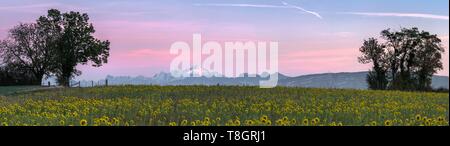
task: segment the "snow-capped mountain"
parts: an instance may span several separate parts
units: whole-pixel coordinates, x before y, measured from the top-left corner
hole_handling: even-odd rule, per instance
[[[171,73],[161,72],[152,77],[136,76],[138,77],[122,76],[112,76],[108,75],[106,79],[109,85],[230,85],[253,86],[257,86],[261,80],[268,80],[258,75],[250,78],[248,74],[244,74],[238,77],[231,78],[227,77],[207,77],[203,76],[199,77],[191,77],[175,78]],[[292,77],[286,76],[278,72],[278,86],[300,87],[323,88],[337,88],[360,89],[367,89],[368,87],[366,80],[367,72],[352,72],[348,73],[333,73],[315,74]],[[449,78],[445,76],[433,76],[432,88],[449,88]],[[96,82],[88,81],[81,81],[81,86],[91,86],[93,82],[95,85],[104,85],[106,80],[94,81]]]

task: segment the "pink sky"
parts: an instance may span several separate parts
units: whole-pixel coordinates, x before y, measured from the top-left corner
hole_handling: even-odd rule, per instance
[[[177,3],[170,3],[163,1],[104,1],[62,2],[55,0],[45,0],[40,2],[25,0],[16,1],[0,2],[0,39],[5,38],[8,29],[21,22],[32,22],[41,15],[45,15],[45,10],[52,8],[58,8],[63,11],[74,10],[88,13],[96,30],[95,36],[103,40],[109,40],[111,44],[109,63],[99,68],[87,66],[77,66],[84,73],[77,79],[95,80],[102,79],[108,75],[121,76],[151,76],[162,71],[168,72],[170,63],[175,56],[169,54],[169,49],[172,43],[179,41],[191,42],[193,33],[202,33],[203,42],[212,41],[222,42],[233,41],[274,41],[279,42],[279,72],[292,76],[316,73],[368,71],[370,65],[359,64],[356,59],[359,55],[358,49],[364,40],[370,37],[378,37],[381,30],[388,28],[397,30],[401,27],[417,27],[438,35],[443,41],[446,52],[443,60],[445,68],[437,74],[448,76],[449,72],[448,64],[449,28],[447,0],[434,3],[420,3],[414,4],[409,1],[399,1],[394,4],[389,1],[374,1],[357,2],[354,7],[343,6],[337,7],[341,3],[332,1],[322,2],[309,2],[305,4],[295,1],[286,1],[293,4],[300,5],[309,10],[320,14],[320,18],[312,14],[289,9],[272,9],[264,7],[282,5],[271,1],[253,1],[245,7],[237,7],[229,3],[228,7],[214,7],[214,4],[204,4],[200,7],[189,1],[177,1]],[[370,7],[374,3],[381,7]],[[362,11],[366,13],[350,13]],[[230,2],[218,0],[224,3]],[[365,9],[355,9],[360,7]]]
[[[341,32],[317,34],[309,38],[293,35],[286,39],[281,37],[264,35],[250,26],[236,24],[216,29],[210,26],[188,22],[166,22],[158,21],[154,22],[150,21],[144,22],[139,21],[135,22],[125,21],[99,21],[94,23],[97,30],[96,36],[102,39],[107,39],[111,41],[111,55],[109,59],[109,63],[100,68],[95,68],[88,66],[82,66],[78,67],[85,73],[79,78],[84,79],[92,79],[101,78],[107,75],[122,75],[139,76],[137,75],[151,76],[162,71],[168,72],[170,63],[175,56],[169,54],[169,49],[171,44],[177,41],[185,41],[192,45],[192,33],[201,33],[203,43],[210,41],[216,41],[221,42],[223,48],[224,41],[278,41],[280,45],[279,62],[279,72],[292,76],[316,73],[335,72],[347,72],[366,71],[370,68],[370,64],[359,64],[356,59],[360,54],[358,50],[364,38],[359,36],[366,35],[353,32]],[[441,36],[446,52],[444,59],[445,69],[437,74],[448,76],[448,36]],[[229,33],[231,32],[240,32],[238,33]],[[375,37],[379,34],[373,34]]]

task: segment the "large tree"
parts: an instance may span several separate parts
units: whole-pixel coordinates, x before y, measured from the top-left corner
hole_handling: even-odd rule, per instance
[[[45,39],[45,37],[39,28],[36,24],[31,23],[29,24],[19,24],[9,31],[8,38],[0,42],[0,56],[4,59],[1,61],[8,66],[8,70],[13,71],[19,74],[20,73],[28,74],[31,73],[34,78],[32,84],[40,84],[42,80],[44,75],[48,75],[53,68],[52,56],[51,51],[46,45],[48,43]]]
[[[107,59],[109,56],[109,41],[102,41],[92,36],[95,31],[93,25],[88,22],[89,18],[87,14],[82,14],[78,12],[61,13],[59,10],[51,9],[46,16],[41,16],[36,23],[25,24],[21,24],[10,30],[8,38],[0,42],[0,54],[3,59],[2,62],[8,65],[8,69],[13,69],[17,72],[22,73],[26,73],[31,72],[37,80],[35,84],[40,84],[44,75],[55,75],[59,84],[65,86],[70,86],[70,79],[75,76],[82,73],[75,68],[80,64],[84,65],[90,63],[95,67],[102,66],[103,63],[107,63]]]
[[[387,76],[388,86],[389,89],[400,90],[427,90],[431,89],[431,80],[433,75],[439,70],[443,69],[442,61],[441,61],[444,50],[440,43],[442,42],[437,36],[425,31],[421,31],[417,28],[413,27],[414,28],[403,28],[399,31],[392,31],[388,29],[381,31],[381,37],[385,40],[383,49],[374,49],[379,48],[376,44],[377,42],[372,39],[365,41],[363,46],[360,50],[363,55],[358,59],[362,63],[368,63],[368,61],[374,62],[374,72],[370,72],[368,78],[369,86],[371,84],[371,80],[375,79],[381,82],[381,75],[377,73],[376,68],[378,68],[374,60],[381,59],[377,62],[384,64],[378,66],[385,66],[386,71],[389,75]],[[378,56],[386,56],[381,58]]]
[[[368,40],[364,40],[363,46],[360,49],[361,54],[362,52],[362,56],[358,57],[359,62],[365,64],[370,63],[374,64],[372,66],[372,70],[370,70],[368,75],[367,76],[367,81],[370,89],[384,90],[387,87],[388,81],[386,77],[387,71],[385,58],[386,56],[385,49],[384,51],[385,46],[378,43],[377,39],[373,38],[369,38]]]
[[[45,31],[46,38],[53,41],[47,47],[51,48],[53,54],[52,59],[55,66],[53,72],[57,77],[58,83],[65,86],[70,86],[70,79],[75,76],[82,73],[75,68],[79,64],[84,65],[90,63],[95,67],[102,66],[103,63],[107,63],[107,59],[109,56],[109,49],[110,41],[102,41],[92,36],[95,31],[93,25],[87,21],[90,19],[86,13],[82,14],[78,12],[74,12],[62,13],[54,8],[48,11],[47,16],[41,16],[37,21],[37,25]]]
[[[438,35],[433,35],[428,32],[421,31],[420,36],[421,41],[417,50],[417,55],[412,60],[417,63],[414,67],[413,72],[416,75],[415,78],[417,80],[416,87],[419,90],[430,90],[431,88],[432,76],[438,71],[443,69],[442,56],[445,50],[441,45],[441,40],[436,36]]]
[[[411,72],[413,67],[417,64],[414,59],[417,54],[417,50],[421,41],[418,28],[413,28],[409,29],[403,28],[399,31],[392,31],[389,29],[381,31],[381,36],[386,39],[386,44],[389,54],[388,61],[390,68],[391,76],[391,84],[390,88],[398,90],[414,90],[415,86],[414,85],[414,80]]]

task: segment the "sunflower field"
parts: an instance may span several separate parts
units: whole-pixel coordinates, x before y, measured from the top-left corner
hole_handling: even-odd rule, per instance
[[[112,86],[108,87],[80,88],[55,89],[26,92],[17,94],[0,96],[0,126],[449,126],[449,93],[444,93],[355,90],[343,89],[323,89],[279,87],[271,89],[261,89],[257,87],[217,86]]]

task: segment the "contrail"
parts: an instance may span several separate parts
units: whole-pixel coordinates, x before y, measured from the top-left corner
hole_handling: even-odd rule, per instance
[[[56,6],[60,6],[59,5],[58,3],[49,3],[45,4],[40,4],[28,5],[12,6],[0,6],[0,10],[11,10],[24,9],[39,8],[44,8]]]
[[[282,0],[282,4],[290,8],[298,9],[299,10],[313,15],[319,18],[320,19],[322,19],[322,17],[319,13],[307,10],[301,7],[289,4],[283,1]]]
[[[289,3],[283,2],[281,3],[284,5],[270,5],[252,4],[194,4],[194,6],[209,6],[226,7],[245,7],[262,8],[275,8],[292,9],[296,9],[301,11],[307,13],[311,14],[319,18],[320,19],[322,19],[321,15],[320,15],[316,12],[310,11],[298,6],[287,4]]]
[[[370,12],[341,12],[340,14],[360,15],[365,16],[371,16],[388,17],[408,17],[419,18],[434,19],[445,20],[449,20],[449,16],[437,15],[430,14],[416,13],[388,13]]]
[[[227,7],[246,7],[263,8],[287,8],[289,7],[282,6],[270,5],[266,5],[250,4],[194,4],[194,6],[210,6]]]

